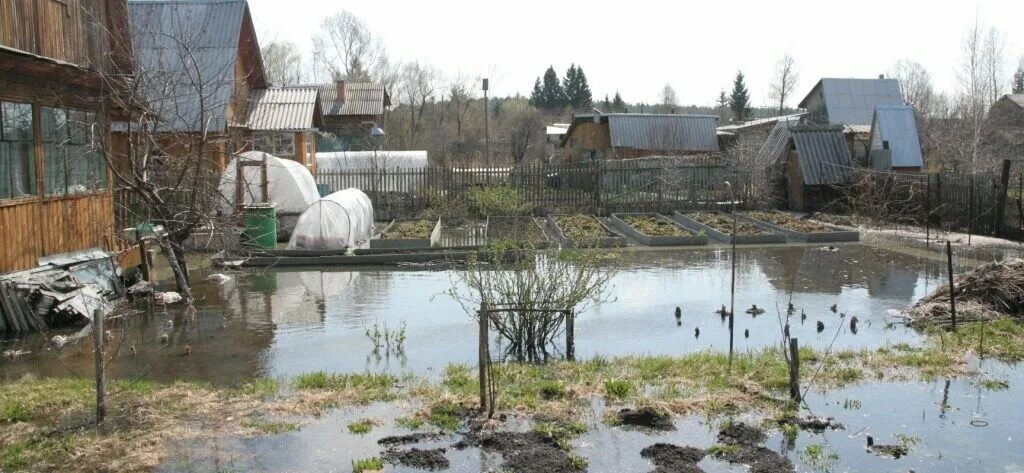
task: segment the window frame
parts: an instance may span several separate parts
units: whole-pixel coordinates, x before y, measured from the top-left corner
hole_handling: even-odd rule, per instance
[[[45,198],[56,199],[102,193],[109,190],[109,178],[102,150],[95,147],[95,130],[99,113],[92,111],[66,107],[41,105],[40,110],[40,131],[44,178]],[[48,130],[46,116],[49,111],[53,112],[55,117],[53,130]],[[59,167],[62,171],[59,181],[50,177],[54,167]],[[59,118],[63,116],[63,127]],[[57,166],[53,166],[54,162],[60,162]]]
[[[0,204],[21,201],[39,197],[39,191],[37,169],[36,140],[36,116],[34,104],[30,102],[24,102],[8,99],[0,99],[0,153],[7,152],[6,169],[0,169],[0,178],[7,180],[7,190],[11,195],[0,195]],[[8,137],[7,118],[7,105],[28,107],[28,137]],[[14,150],[18,148],[8,143],[15,144],[28,145],[27,163],[18,163],[26,166],[28,192],[15,195],[14,190],[18,187],[14,180]]]

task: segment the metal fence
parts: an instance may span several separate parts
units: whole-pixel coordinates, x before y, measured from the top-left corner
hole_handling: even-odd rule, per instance
[[[579,211],[602,214],[627,211],[657,211],[706,209],[724,207],[734,198],[737,208],[750,208],[757,203],[757,186],[751,185],[748,173],[736,171],[722,165],[641,161],[608,161],[582,164],[536,164],[496,168],[448,168],[432,167],[412,169],[370,169],[318,173],[317,180],[322,192],[332,192],[351,187],[359,188],[369,195],[379,218],[386,219],[402,217],[424,210],[433,203],[468,199],[472,188],[503,186],[517,190],[523,201],[538,213]]]

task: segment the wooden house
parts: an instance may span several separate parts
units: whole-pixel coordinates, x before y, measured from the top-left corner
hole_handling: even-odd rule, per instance
[[[563,160],[567,162],[608,159],[629,159],[650,156],[679,156],[719,152],[720,147],[716,130],[718,116],[659,114],[636,114],[615,113],[611,114],[579,114],[575,116],[561,143]]]
[[[111,79],[130,71],[132,59],[125,0],[0,0],[0,173],[0,273],[36,267],[43,257],[93,248],[115,250],[113,196],[104,143],[108,142],[110,117],[116,112],[108,101]]]
[[[323,123],[321,127],[317,145],[318,149],[325,152],[344,151],[360,151],[377,149],[378,141],[383,132],[382,128],[385,117],[391,106],[390,94],[383,85],[364,82],[348,82],[344,80],[338,80],[333,83],[318,85],[320,107],[323,117]]]
[[[249,104],[254,90],[267,88],[267,83],[259,46],[248,5],[245,0],[196,1],[192,0],[130,0],[128,4],[136,61],[136,81],[153,119],[149,122],[152,136],[161,137],[162,154],[172,158],[202,139],[205,156],[216,169],[223,170],[232,154],[249,149],[252,144],[245,132]],[[117,132],[131,132],[121,126]]]
[[[991,106],[984,126],[984,143],[987,149],[987,153],[994,162],[1004,159],[1018,159],[1024,155],[1024,94],[1010,94],[1002,97]]]

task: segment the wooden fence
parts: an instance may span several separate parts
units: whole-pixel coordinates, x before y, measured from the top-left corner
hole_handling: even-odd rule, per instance
[[[735,196],[737,208],[748,208],[756,203],[756,186],[750,185],[748,174],[735,172],[724,166],[701,164],[670,164],[646,162],[597,162],[588,164],[526,165],[513,167],[465,168],[363,169],[337,172],[322,171],[316,176],[322,192],[332,192],[351,187],[359,188],[370,196],[378,218],[385,219],[404,217],[426,209],[430,205],[457,201],[468,202],[471,189],[501,185],[516,189],[524,201],[538,213],[557,212],[586,212],[602,214],[630,211],[657,211],[707,209],[727,206],[731,195]],[[732,190],[725,184],[727,180],[733,185]]]

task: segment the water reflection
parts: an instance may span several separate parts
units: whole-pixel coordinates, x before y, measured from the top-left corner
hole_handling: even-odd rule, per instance
[[[452,272],[409,269],[288,269],[237,273],[223,286],[201,281],[195,289],[199,298],[196,322],[184,321],[180,307],[157,311],[152,318],[137,315],[126,320],[120,341],[135,348],[135,356],[124,350],[114,367],[115,376],[146,377],[165,380],[183,378],[231,384],[256,376],[288,376],[315,370],[346,372],[369,370],[410,371],[429,376],[450,363],[476,363],[476,325],[459,305],[442,294],[451,286]],[[834,251],[808,246],[741,249],[737,256],[736,345],[741,352],[779,343],[787,302],[795,305],[789,331],[805,346],[824,348],[835,336],[837,348],[871,348],[895,342],[917,342],[918,334],[893,325],[889,310],[904,308],[933,288],[944,275],[942,261],[860,245],[847,245]],[[610,302],[578,317],[576,324],[576,356],[643,354],[680,354],[701,350],[724,350],[728,345],[727,324],[713,312],[729,302],[730,254],[726,248],[690,251],[636,251],[611,283]],[[3,374],[9,379],[27,373],[62,376],[70,370],[88,376],[92,343],[87,338],[58,352],[46,349],[41,336],[2,344],[32,350],[32,354],[14,361],[0,360]],[[394,328],[407,323],[405,357],[375,356],[364,331],[375,323]],[[767,310],[755,317],[742,312],[754,304]],[[855,314],[860,322],[855,332],[850,330],[849,319]],[[682,310],[678,322],[674,315],[676,306]],[[494,346],[495,359],[501,347]]]

